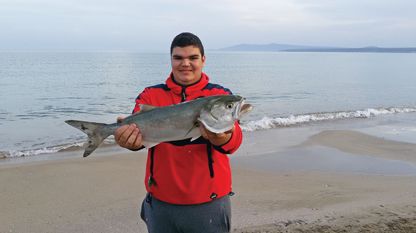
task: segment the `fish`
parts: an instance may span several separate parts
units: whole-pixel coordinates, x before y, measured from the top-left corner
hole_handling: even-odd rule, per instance
[[[121,126],[135,123],[139,129],[142,135],[142,145],[147,148],[151,148],[163,142],[175,141],[189,139],[193,141],[201,136],[199,128],[200,123],[208,130],[214,133],[221,133],[226,132],[232,129],[235,121],[238,121],[244,115],[252,110],[253,106],[245,102],[245,98],[238,95],[216,95],[214,96],[202,97],[197,99],[169,106],[159,107],[141,104],[139,111],[125,118],[120,122],[109,124],[75,120],[65,120],[66,123],[82,131],[88,136],[83,157],[89,156],[106,138],[115,133],[116,129]]]

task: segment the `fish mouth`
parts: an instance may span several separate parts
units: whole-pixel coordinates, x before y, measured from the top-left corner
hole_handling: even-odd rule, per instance
[[[253,106],[250,104],[244,103],[241,107],[240,111],[240,115],[243,115],[249,112],[253,109]]]
[[[242,98],[242,99],[236,108],[233,114],[233,117],[236,119],[238,119],[243,115],[249,112],[253,109],[253,106],[251,104],[245,103],[245,98]]]

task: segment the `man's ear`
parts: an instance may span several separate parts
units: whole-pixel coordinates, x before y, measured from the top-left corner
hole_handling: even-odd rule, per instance
[[[201,60],[202,58],[202,62],[205,66],[205,62],[206,58],[205,56],[206,55],[202,56]]]

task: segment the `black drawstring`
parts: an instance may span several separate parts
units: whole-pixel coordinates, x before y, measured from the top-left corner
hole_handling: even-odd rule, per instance
[[[154,178],[153,179],[153,174],[154,158],[154,147],[153,147],[149,149],[151,153],[150,158],[150,174],[148,182],[149,189],[152,185],[156,185],[156,182]]]
[[[213,162],[212,155],[212,147],[210,143],[208,141],[207,146],[207,151],[208,161],[208,165],[211,179],[212,178],[214,178]]]

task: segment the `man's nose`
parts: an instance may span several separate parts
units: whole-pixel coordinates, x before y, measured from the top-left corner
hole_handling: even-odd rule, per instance
[[[182,64],[184,66],[189,66],[191,64],[190,59],[183,59]]]

